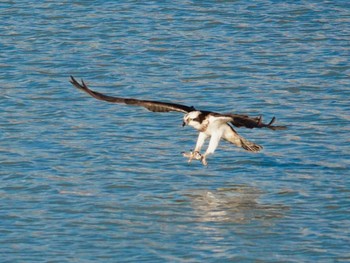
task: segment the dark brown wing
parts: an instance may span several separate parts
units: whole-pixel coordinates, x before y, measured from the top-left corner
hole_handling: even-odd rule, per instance
[[[287,128],[286,126],[277,126],[271,125],[275,122],[276,118],[274,116],[268,124],[262,122],[262,116],[256,117],[250,117],[246,115],[234,114],[220,114],[221,116],[225,117],[229,117],[233,120],[229,122],[237,127],[244,127],[252,129],[253,128],[268,128],[272,130],[283,130]]]
[[[113,103],[118,103],[132,105],[145,107],[147,109],[153,112],[167,112],[174,111],[178,112],[187,113],[195,110],[195,108],[179,104],[170,103],[155,101],[145,100],[141,100],[130,98],[126,98],[114,97],[106,95],[100,93],[89,89],[82,79],[81,85],[72,75],[70,81],[76,88],[77,88],[87,93],[91,96],[97,99]]]

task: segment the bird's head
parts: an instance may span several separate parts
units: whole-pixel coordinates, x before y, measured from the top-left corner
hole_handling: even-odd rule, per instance
[[[187,125],[191,126],[195,128],[199,127],[201,123],[201,117],[200,119],[201,112],[199,111],[191,111],[184,116],[183,121],[183,126]]]

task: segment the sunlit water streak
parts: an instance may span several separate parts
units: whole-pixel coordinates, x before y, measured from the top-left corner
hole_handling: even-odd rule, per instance
[[[343,262],[350,261],[350,183],[349,179],[350,153],[350,105],[349,55],[350,7],[345,1],[309,2],[263,1],[259,2],[225,1],[129,2],[105,1],[67,2],[57,1],[3,1],[0,5],[1,32],[0,41],[0,168],[0,253],[2,262],[114,262],[118,261],[151,262],[228,262]],[[181,113],[154,114],[142,109],[98,102],[75,89],[67,82],[70,74],[83,79],[95,89],[110,94],[176,102],[216,111],[245,113],[252,115],[263,114],[266,119],[276,115],[278,123],[290,125],[286,132],[238,130],[242,135],[264,146],[264,152],[251,154],[223,143],[204,169],[199,163],[187,164],[180,153],[193,148],[197,133],[189,128],[181,128]]]

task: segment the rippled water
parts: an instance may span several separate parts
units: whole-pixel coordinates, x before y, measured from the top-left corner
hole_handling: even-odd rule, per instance
[[[1,31],[0,36],[0,168],[0,254],[2,262],[229,262],[350,262],[350,124],[350,65],[350,5],[345,1],[202,1],[52,1],[1,1],[0,6]],[[73,88],[68,81],[70,74],[83,79],[94,89],[114,95],[175,102],[210,110],[276,117],[279,124],[290,125],[287,131],[239,130],[242,135],[264,146],[264,152],[251,154],[223,142],[205,169],[197,162],[188,165],[180,153],[193,148],[197,134],[190,128],[180,128],[182,115],[177,113],[151,113],[142,108],[113,105],[95,100]]]

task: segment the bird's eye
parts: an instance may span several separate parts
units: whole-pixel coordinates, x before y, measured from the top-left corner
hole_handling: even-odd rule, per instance
[[[199,122],[199,117],[192,119],[194,121]]]

